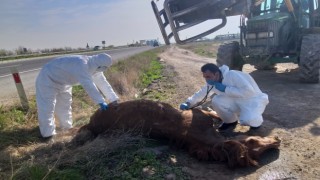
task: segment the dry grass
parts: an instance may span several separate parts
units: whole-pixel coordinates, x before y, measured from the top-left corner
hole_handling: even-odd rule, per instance
[[[129,69],[125,69],[124,72],[108,72],[107,71],[108,75],[107,77],[113,87],[120,97],[121,101],[125,101],[133,98],[137,93],[138,95],[139,89],[138,90],[137,87],[132,86],[137,80],[139,76],[137,70]]]

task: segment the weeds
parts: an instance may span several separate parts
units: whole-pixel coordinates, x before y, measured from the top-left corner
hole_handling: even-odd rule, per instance
[[[1,106],[0,109],[0,130],[2,130],[13,124],[18,124],[22,125],[26,120],[25,115],[27,114],[19,107],[12,107],[8,109],[5,109],[5,108]]]
[[[220,44],[220,42],[214,42],[200,43],[194,42],[196,43],[192,43],[185,45],[181,45],[180,47],[184,48],[182,49],[187,49],[192,51],[197,54],[201,56],[212,58],[216,58],[217,51],[218,47]]]
[[[24,110],[21,106],[0,107],[0,150],[4,149],[10,145],[13,146],[17,146],[23,144],[25,144],[36,141],[39,135],[37,130],[38,122],[37,123],[36,105],[34,100],[29,100],[29,110]]]
[[[121,98],[121,100],[129,100],[137,98],[142,90],[148,86],[153,82],[162,78],[162,72],[163,66],[158,60],[157,54],[163,49],[158,47],[156,50],[150,51],[145,52],[131,57],[127,60],[121,61],[114,65],[105,73],[108,80],[112,86]]]
[[[151,84],[154,80],[157,80],[161,78],[162,76],[162,71],[163,67],[161,63],[160,65],[160,62],[155,60],[152,60],[148,69],[145,70],[147,71],[143,73],[140,78],[141,78],[141,83],[142,87],[146,87]]]

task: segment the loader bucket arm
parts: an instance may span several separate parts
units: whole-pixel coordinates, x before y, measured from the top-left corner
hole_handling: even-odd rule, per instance
[[[179,44],[184,44],[188,42],[194,41],[201,38],[206,36],[220,29],[226,25],[227,21],[226,17],[231,16],[237,15],[246,14],[248,7],[247,0],[165,0],[163,4],[163,9],[159,11],[156,3],[152,0],[151,4],[159,26],[165,42],[167,45],[170,44],[170,38],[174,37],[175,41]],[[179,32],[196,25],[197,25],[202,23],[210,19],[221,19],[221,23],[204,32],[198,34],[188,38],[182,40],[179,36]],[[170,24],[171,32],[168,34],[166,31],[166,27]]]

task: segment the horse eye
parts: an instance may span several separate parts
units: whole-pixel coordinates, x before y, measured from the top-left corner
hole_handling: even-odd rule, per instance
[[[249,144],[254,144],[255,142],[255,140],[253,139],[251,139],[246,142]]]

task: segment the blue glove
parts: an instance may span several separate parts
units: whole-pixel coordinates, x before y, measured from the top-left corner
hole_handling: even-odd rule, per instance
[[[180,110],[188,110],[189,108],[189,104],[187,103],[183,103],[181,104],[180,105]]]
[[[212,80],[206,80],[207,84],[214,86],[215,86],[216,89],[222,92],[225,92],[226,86],[219,82]]]
[[[225,92],[226,86],[219,82],[216,82],[215,84],[215,88],[220,91],[223,92]]]
[[[107,103],[103,102],[104,103],[99,103],[100,107],[100,110],[103,111],[108,109],[108,107]]]

